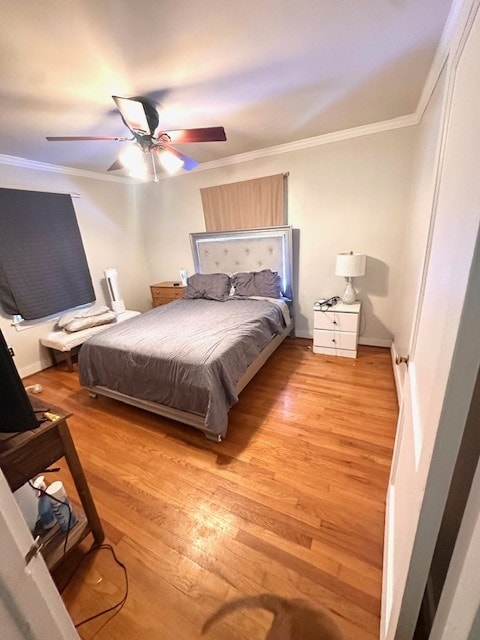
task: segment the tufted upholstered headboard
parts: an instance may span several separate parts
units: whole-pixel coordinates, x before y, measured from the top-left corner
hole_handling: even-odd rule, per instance
[[[263,269],[270,269],[279,273],[282,280],[282,289],[285,296],[293,300],[292,243],[292,228],[288,226],[281,226],[258,229],[251,229],[231,231],[195,233],[190,234],[192,253],[196,273],[224,273],[231,274],[242,271],[259,271]]]

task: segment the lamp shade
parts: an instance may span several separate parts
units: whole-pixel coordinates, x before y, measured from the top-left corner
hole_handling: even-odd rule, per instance
[[[365,275],[366,259],[366,254],[346,253],[338,253],[336,261],[335,275],[346,277],[356,277]]]

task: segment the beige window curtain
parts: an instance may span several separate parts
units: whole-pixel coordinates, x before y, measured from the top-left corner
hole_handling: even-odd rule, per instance
[[[287,178],[288,174],[280,174],[251,180],[200,189],[204,213],[206,231],[217,231],[278,226],[287,224],[286,207],[287,200],[286,196]]]

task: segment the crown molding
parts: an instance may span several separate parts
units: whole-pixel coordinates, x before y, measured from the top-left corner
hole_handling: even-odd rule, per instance
[[[419,123],[415,114],[410,114],[392,119],[308,138],[292,142],[256,150],[203,163],[194,169],[194,172],[204,171],[286,153],[369,135],[405,127],[413,126]],[[50,172],[134,185],[143,183],[137,180],[125,177],[115,176],[32,160],[14,156],[0,154],[0,164]],[[158,174],[159,181],[186,174],[178,174],[172,177],[164,172]]]
[[[421,118],[416,113],[410,114],[383,121],[325,134],[296,141],[230,156],[216,160],[202,163],[192,171],[199,172],[282,154],[375,134],[388,131],[418,125]],[[144,183],[124,177],[114,176],[68,167],[30,160],[19,157],[0,154],[0,164],[83,177],[99,180],[118,182],[133,185]],[[172,177],[163,172],[158,174],[159,180],[174,178],[186,174],[178,174]]]
[[[99,180],[129,184],[135,184],[135,181],[125,177],[110,175],[69,167],[31,160],[15,156],[0,154],[0,164],[11,166],[15,166],[23,168],[75,176]]]
[[[421,95],[415,111],[415,114],[420,122],[428,105],[447,60],[455,33],[465,4],[465,0],[453,0],[447,20],[428,75]]]
[[[396,129],[418,125],[419,121],[416,114],[410,114],[388,120],[321,135],[283,144],[231,156],[208,162],[202,163],[193,170],[194,173],[250,161],[267,157],[333,143]],[[159,174],[159,179],[174,177],[163,174]]]

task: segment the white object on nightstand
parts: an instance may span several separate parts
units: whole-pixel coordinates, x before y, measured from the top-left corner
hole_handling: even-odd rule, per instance
[[[357,348],[361,302],[356,302],[352,304],[346,304],[340,302],[324,311],[317,307],[314,307],[314,334],[313,353],[356,358],[357,354]]]
[[[110,268],[105,270],[104,271],[104,275],[107,286],[108,291],[111,301],[111,307],[114,312],[118,315],[126,312],[125,304],[123,299],[121,297],[120,291],[118,283],[118,274],[116,268]]]

